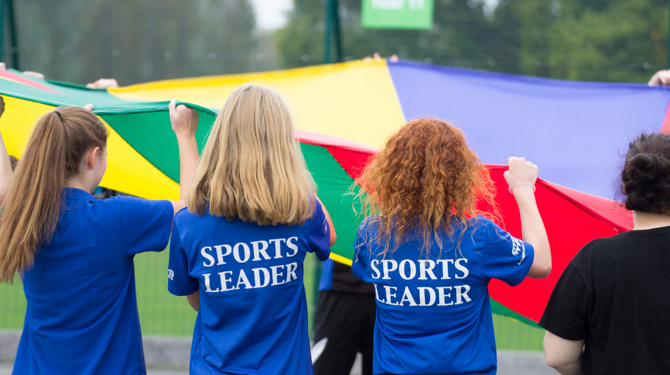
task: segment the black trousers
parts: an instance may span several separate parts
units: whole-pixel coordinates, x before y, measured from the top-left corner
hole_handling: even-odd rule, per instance
[[[312,350],[314,375],[349,375],[358,351],[363,357],[361,375],[372,375],[373,337],[376,309],[375,294],[359,294],[329,291],[320,291],[318,298],[314,326],[314,346]]]

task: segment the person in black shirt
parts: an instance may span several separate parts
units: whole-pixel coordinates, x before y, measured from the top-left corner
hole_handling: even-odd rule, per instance
[[[545,356],[548,364],[563,374],[669,374],[670,367],[670,134],[643,134],[630,144],[621,176],[621,189],[625,196],[624,206],[633,211],[634,230],[608,238],[595,240],[584,246],[565,269],[554,290],[539,325],[547,330],[544,341]]]

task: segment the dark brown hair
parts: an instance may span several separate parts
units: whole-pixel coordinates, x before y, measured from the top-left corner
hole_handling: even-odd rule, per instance
[[[624,204],[626,208],[641,212],[670,215],[670,135],[664,134],[643,134],[629,144],[629,148],[621,175],[621,190],[625,196]]]

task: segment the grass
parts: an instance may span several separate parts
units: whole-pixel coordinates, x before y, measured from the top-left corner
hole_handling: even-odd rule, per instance
[[[135,257],[136,280],[138,306],[143,335],[191,336],[196,315],[184,298],[171,295],[167,290],[167,278],[168,250],[161,253],[144,253]],[[545,331],[503,316],[494,315],[493,319],[498,350],[509,350],[536,351],[542,350],[542,339]],[[0,284],[0,329],[22,329],[26,305],[20,281],[17,276],[14,285]],[[309,253],[305,263],[305,273],[304,278],[310,318],[310,333],[314,315],[317,280],[316,258]]]

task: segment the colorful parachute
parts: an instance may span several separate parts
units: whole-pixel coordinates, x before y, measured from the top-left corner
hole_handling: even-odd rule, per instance
[[[351,263],[353,238],[359,219],[353,211],[350,187],[365,163],[394,131],[411,119],[427,116],[440,117],[463,129],[469,142],[488,166],[499,191],[497,197],[503,216],[503,226],[516,236],[521,237],[518,212],[512,196],[507,192],[502,173],[508,156],[524,156],[541,166],[536,195],[552,247],[554,270],[548,279],[528,280],[513,289],[494,281],[490,287],[495,312],[516,317],[530,324],[539,320],[554,284],[569,261],[583,245],[594,238],[610,236],[632,228],[631,214],[604,197],[613,197],[615,173],[628,142],[641,132],[659,131],[670,122],[666,115],[670,98],[670,90],[629,84],[578,83],[431,66],[407,62],[355,62],[262,73],[163,81],[106,90],[94,90],[71,84],[34,79],[13,71],[0,71],[0,92],[7,105],[0,126],[10,153],[20,157],[36,118],[57,106],[95,104],[94,112],[108,125],[108,169],[101,184],[108,188],[147,198],[174,198],[178,196],[178,158],[176,141],[171,131],[167,111],[167,101],[174,98],[190,104],[200,112],[199,143],[203,145],[216,112],[233,89],[246,82],[260,80],[277,88],[288,97],[295,111],[299,130],[297,136],[308,165],[319,187],[319,196],[328,207],[338,231],[338,240],[333,249],[333,258],[344,263]]]

